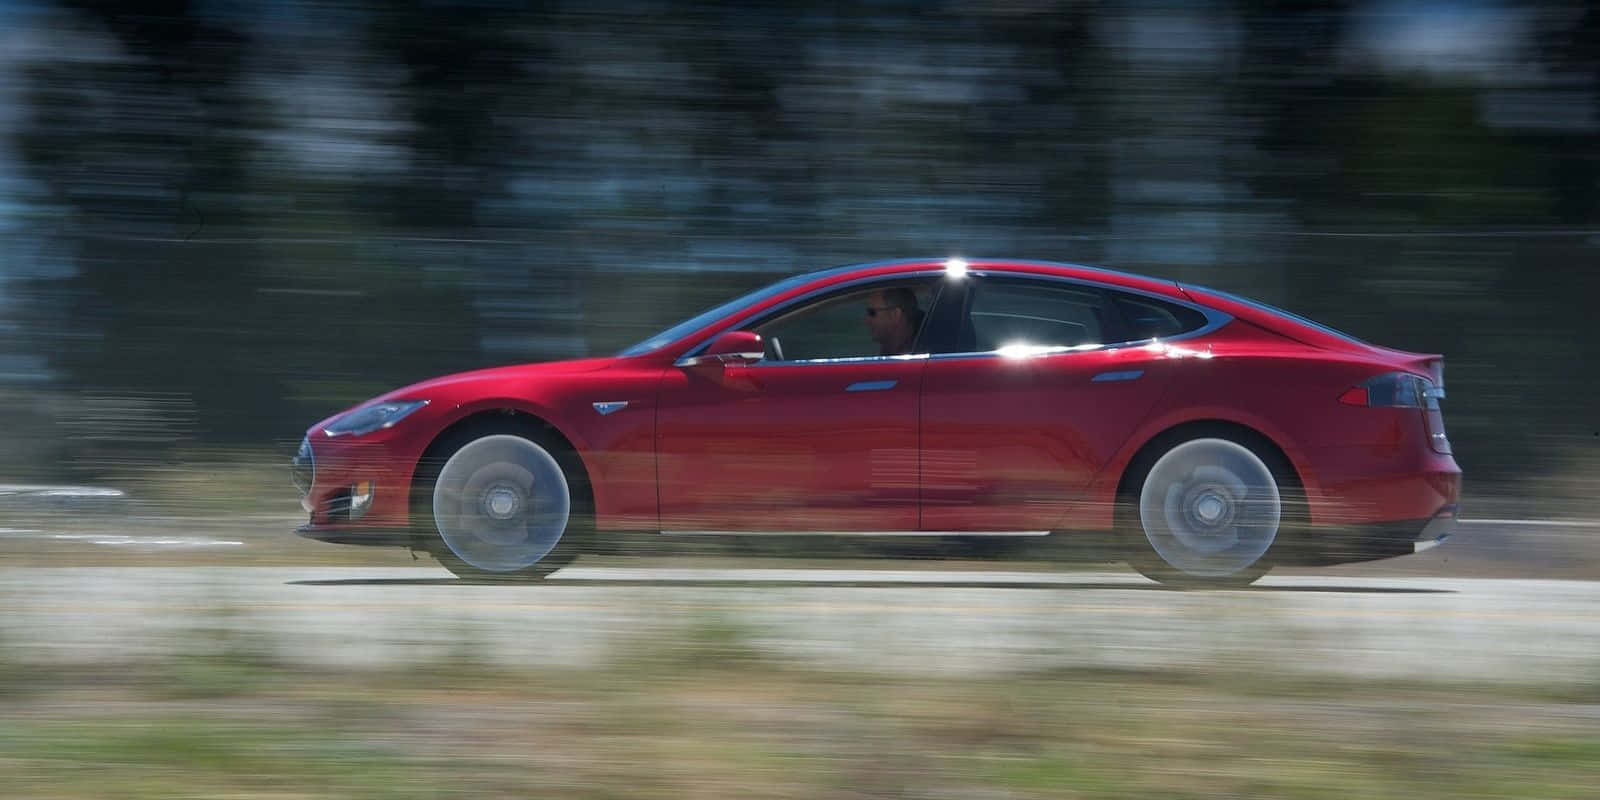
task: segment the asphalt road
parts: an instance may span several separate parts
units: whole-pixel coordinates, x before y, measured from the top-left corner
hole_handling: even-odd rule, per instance
[[[459,582],[437,567],[395,568],[269,567],[0,567],[0,643],[9,658],[25,662],[114,662],[153,659],[218,646],[218,633],[296,664],[364,668],[472,657],[501,664],[582,666],[667,646],[706,630],[735,631],[747,644],[776,659],[815,667],[915,674],[975,674],[1068,667],[1207,667],[1221,664],[1261,671],[1524,683],[1591,681],[1600,676],[1600,582],[1426,577],[1269,576],[1248,591],[1194,592],[1167,591],[1130,572],[949,572],[918,570],[748,570],[583,568],[580,564],[539,585],[476,585]]]

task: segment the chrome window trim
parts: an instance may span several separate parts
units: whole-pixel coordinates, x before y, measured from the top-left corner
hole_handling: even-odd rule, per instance
[[[830,365],[881,362],[901,362],[924,361],[930,359],[931,355],[927,353],[901,354],[883,356],[869,356],[847,357],[824,359],[802,359],[783,361],[771,361],[763,360],[744,365],[749,368],[768,368],[794,366]]]
[[[1091,282],[1063,276],[998,269],[971,269],[958,281],[993,277],[1062,283],[1074,288],[1135,295],[1197,311],[1207,319],[1207,323],[1197,329],[1170,337],[1155,337],[1104,344],[1041,348],[1024,356],[1029,358],[1075,352],[1088,352],[1150,346],[1154,344],[1187,340],[1212,333],[1233,320],[1233,315],[1189,301],[1131,287]],[[776,361],[761,360],[744,366],[751,368],[974,358],[1017,358],[998,350],[935,354],[931,353]],[[808,292],[785,303],[782,307],[749,314],[721,330],[738,330],[745,323],[773,312],[779,313],[822,294],[872,282],[891,282],[897,279],[943,276],[947,274],[943,267],[889,275],[877,275],[834,284]],[[688,366],[688,361],[710,345],[713,336],[678,358],[673,365],[680,367]],[[1011,262],[1044,266],[1073,266],[1050,262]],[[1097,268],[1097,272],[1120,276],[1145,277]],[[1078,269],[1096,269],[1074,266]]]

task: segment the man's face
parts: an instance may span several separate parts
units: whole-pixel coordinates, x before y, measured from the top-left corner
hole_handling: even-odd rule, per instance
[[[894,341],[898,331],[904,322],[902,309],[888,307],[882,292],[874,292],[869,296],[868,303],[867,323],[872,339],[879,344],[885,344]]]

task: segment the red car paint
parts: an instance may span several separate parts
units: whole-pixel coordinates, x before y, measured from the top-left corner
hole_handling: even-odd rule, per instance
[[[538,418],[559,433],[579,455],[592,487],[597,529],[768,531],[1048,531],[1109,529],[1119,488],[1141,447],[1179,425],[1216,420],[1250,428],[1276,445],[1297,472],[1314,526],[1427,521],[1458,503],[1461,472],[1451,456],[1429,447],[1429,414],[1414,408],[1371,408],[1339,401],[1353,386],[1397,370],[1437,381],[1440,357],[1376,347],[1226,295],[1167,281],[1066,264],[973,260],[962,275],[947,274],[945,263],[928,259],[818,272],[648,353],[481,370],[425,381],[374,400],[426,400],[429,404],[391,427],[362,435],[326,436],[327,419],[306,433],[316,464],[306,500],[308,536],[359,542],[363,533],[407,528],[413,474],[426,449],[453,425],[481,415],[515,411]],[[1120,346],[1038,354],[955,353],[800,364],[773,363],[677,365],[719,333],[834,287],[915,274],[966,285],[1006,277],[1062,280],[1200,306],[1226,321],[1199,334]],[[362,480],[377,485],[370,509],[356,521],[334,520],[327,511],[341,493]],[[603,414],[595,404],[627,404]]]

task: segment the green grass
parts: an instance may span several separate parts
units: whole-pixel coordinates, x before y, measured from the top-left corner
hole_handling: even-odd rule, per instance
[[[1264,680],[1234,659],[1179,671],[1069,670],[972,678],[915,678],[810,669],[772,658],[759,644],[762,632],[709,616],[683,628],[646,637],[590,669],[516,669],[477,657],[474,631],[456,631],[461,643],[433,661],[378,672],[317,671],[273,662],[248,640],[218,633],[226,620],[202,620],[170,660],[122,669],[53,669],[21,690],[0,691],[0,785],[3,796],[39,798],[302,797],[801,798],[926,797],[1083,798],[1405,798],[1588,798],[1600,781],[1600,732],[1594,724],[1593,690],[1313,679]],[[5,675],[33,674],[34,669],[12,660]]]
[[[1017,677],[1002,680],[898,682],[878,677],[758,670],[745,667],[643,677],[633,668],[577,674],[501,673],[443,686],[424,673],[400,672],[377,676],[319,675],[198,702],[142,693],[131,684],[88,705],[35,695],[0,735],[0,784],[28,797],[325,797],[538,796],[563,797],[781,797],[962,796],[1114,798],[1589,797],[1600,776],[1600,735],[1571,729],[1530,731],[1528,718],[1559,710],[1517,698],[1464,696],[1442,688],[1424,697],[1390,695],[1387,687],[1344,688],[1317,697],[1219,693],[1198,684],[1151,683],[1136,675]]]
[[[111,797],[135,798],[242,797],[417,798],[438,796],[444,785],[430,782],[405,760],[368,742],[329,735],[313,729],[257,720],[226,720],[153,714],[28,723],[10,727],[0,737],[0,780],[19,796],[46,798]]]

